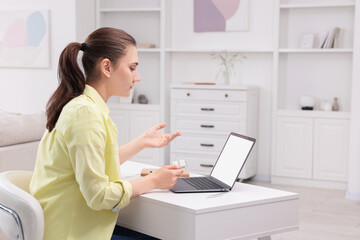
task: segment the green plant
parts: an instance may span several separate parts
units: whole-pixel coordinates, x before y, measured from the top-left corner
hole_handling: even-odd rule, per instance
[[[235,64],[238,62],[242,64],[243,62],[242,60],[248,58],[239,52],[232,52],[222,51],[220,52],[216,52],[210,53],[214,60],[215,59],[219,61],[220,68],[216,76],[216,80],[218,81],[221,75],[221,79],[224,80],[225,85],[230,83],[230,79],[236,76],[235,68]]]

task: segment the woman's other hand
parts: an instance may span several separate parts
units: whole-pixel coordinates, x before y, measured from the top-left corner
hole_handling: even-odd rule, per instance
[[[145,131],[145,132],[142,136],[143,143],[145,148],[158,148],[163,147],[169,144],[172,140],[178,136],[182,135],[181,134],[180,132],[175,132],[170,134],[166,134],[158,132],[159,130],[163,129],[166,125],[166,123],[161,123],[161,124],[151,127]]]

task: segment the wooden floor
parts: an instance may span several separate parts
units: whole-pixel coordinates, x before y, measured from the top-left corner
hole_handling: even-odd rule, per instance
[[[299,230],[271,236],[271,240],[360,240],[360,201],[349,200],[345,199],[345,191],[341,190],[330,190],[302,187],[287,186],[273,185],[267,182],[251,181],[246,183],[248,183],[276,189],[299,193]]]

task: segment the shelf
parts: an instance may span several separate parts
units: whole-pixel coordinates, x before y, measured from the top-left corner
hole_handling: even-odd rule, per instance
[[[138,48],[137,51],[140,52],[152,52],[159,53],[160,51],[160,49],[158,48]]]
[[[322,111],[318,111],[294,110],[277,110],[276,112],[277,116],[296,117],[303,117],[322,118],[341,119],[350,119],[350,113],[348,112],[340,112],[342,111],[337,112],[329,111],[331,112]]]
[[[279,49],[280,54],[281,53],[353,53],[353,49],[349,48],[337,48],[325,49],[327,48],[322,49],[318,48],[308,49],[299,49],[293,48],[289,49],[285,48]]]
[[[204,53],[221,52],[225,51],[230,52],[237,52],[256,53],[272,53],[273,51],[273,49],[269,48],[262,48],[244,49],[179,49],[169,48],[164,50],[167,52],[178,53]]]
[[[109,103],[108,106],[111,109],[131,110],[135,110],[150,111],[160,111],[161,106],[160,105],[152,104],[140,104],[136,103],[132,104],[112,103]]]
[[[171,84],[170,86],[171,88],[182,89],[206,89],[210,90],[214,89],[229,90],[247,90],[254,89],[258,88],[256,86],[246,85],[234,85],[236,84],[230,85],[203,85],[185,84]]]
[[[345,7],[355,7],[355,3],[317,3],[306,3],[304,4],[282,4],[280,5],[280,9],[289,9],[306,8],[326,8]]]
[[[102,13],[106,13],[123,12],[160,12],[161,10],[161,8],[103,8],[98,10],[100,11],[98,12]]]

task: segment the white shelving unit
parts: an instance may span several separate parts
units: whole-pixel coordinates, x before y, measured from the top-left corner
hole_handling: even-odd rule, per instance
[[[324,1],[294,0],[276,0],[275,9],[275,34],[273,84],[273,110],[272,183],[287,183],[345,189],[347,184],[348,148],[345,144],[348,140],[349,136],[351,88],[352,81],[355,2],[350,0],[328,0]],[[334,27],[340,27],[340,33],[335,42],[335,49],[320,49],[319,47],[325,32]],[[332,101],[335,96],[340,100],[340,112],[325,112],[319,110],[321,100]],[[300,109],[299,98],[303,95],[312,95],[316,100],[315,111],[304,111]],[[314,48],[310,49],[299,49],[301,36],[308,33],[315,34]]]
[[[101,13],[118,12],[160,12],[161,10],[161,8],[102,8],[98,11]]]
[[[138,70],[141,80],[141,84],[135,84],[134,100],[134,104],[121,104],[119,98],[115,97],[109,100],[112,118],[116,124],[119,132],[119,137],[118,141],[119,145],[126,143],[138,136],[149,127],[160,123],[166,121],[165,110],[165,99],[164,92],[166,84],[164,80],[163,68],[164,60],[165,9],[165,0],[124,0],[120,1],[114,0],[96,0],[96,27],[112,27],[121,29],[127,32],[135,38],[138,44],[155,44],[155,48],[138,48],[139,63]],[[146,149],[135,156],[132,160],[161,166],[164,162],[164,149]],[[149,104],[138,104],[137,99],[140,94],[144,94],[149,101]]]
[[[223,49],[178,49],[174,48],[176,49],[165,49],[166,52],[179,53],[210,53],[214,52],[214,53],[218,52],[222,52],[225,50]],[[256,48],[252,49],[248,48],[244,48],[242,49],[226,49],[226,51],[230,53],[232,52],[251,53],[272,53],[273,51],[273,49],[261,48]]]
[[[144,94],[148,97],[150,104],[155,104],[162,105],[160,89],[162,85],[162,81],[160,72],[161,52],[163,48],[162,35],[165,31],[162,23],[163,19],[163,1],[156,0],[143,1],[145,0],[136,1],[126,0],[122,1],[108,0],[96,0],[96,19],[97,27],[113,27],[121,29],[127,32],[135,38],[138,44],[145,43],[155,44],[156,48],[139,48],[138,51],[140,64],[138,70],[142,81],[140,85],[135,86],[135,94],[134,99],[136,100],[139,94]],[[158,86],[157,88],[151,87],[155,85]],[[117,102],[117,99],[111,102]]]
[[[320,118],[324,118],[343,119],[349,119],[350,115],[350,113],[348,112],[333,112],[319,111],[313,110],[315,111],[311,111],[283,110],[277,110],[276,113],[277,116],[299,117],[303,117]]]
[[[279,53],[351,53],[354,51],[351,49],[299,49],[293,48],[295,49],[278,49]]]
[[[353,7],[355,6],[354,2],[349,1],[349,3],[346,3],[346,1],[342,1],[344,2],[335,3],[337,2],[331,3],[312,2],[304,3],[300,3],[284,4],[280,4],[280,9],[288,9],[305,8],[328,8],[335,7],[333,8],[340,7]]]

